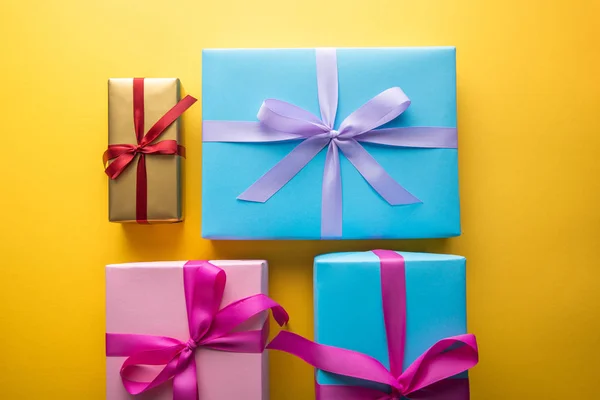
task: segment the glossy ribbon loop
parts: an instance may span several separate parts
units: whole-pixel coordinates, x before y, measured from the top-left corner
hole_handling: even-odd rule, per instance
[[[328,148],[324,167],[321,216],[321,236],[325,238],[338,238],[342,236],[342,187],[338,152],[341,151],[375,191],[392,206],[420,203],[420,200],[394,180],[383,168],[358,142],[369,142],[388,146],[432,148],[456,148],[456,128],[420,127],[376,129],[401,115],[410,106],[410,100],[400,87],[392,87],[378,94],[343,120],[338,129],[334,129],[338,103],[337,53],[335,49],[316,49],[316,58],[318,95],[321,118],[297,106],[280,100],[270,99],[264,101],[258,112],[258,123],[229,121],[203,121],[203,141],[208,142],[271,142],[301,140],[300,144],[270,169],[239,196],[239,200],[264,203],[282,188],[322,150]]]
[[[300,358],[316,368],[328,372],[349,377],[385,384],[390,388],[387,392],[355,386],[316,385],[317,399],[374,400],[388,400],[402,398],[430,400],[469,400],[468,380],[454,377],[478,364],[478,351],[475,336],[471,334],[458,335],[440,340],[421,355],[406,370],[402,371],[404,356],[406,316],[406,288],[404,258],[395,252],[383,250],[377,250],[373,252],[380,258],[381,266],[382,298],[390,366],[390,370],[373,357],[350,350],[319,344],[287,331],[280,332],[266,348],[287,352]]]
[[[185,149],[174,140],[164,140],[153,144],[177,118],[198,100],[188,95],[168,111],[144,135],[144,78],[133,78],[133,104],[134,126],[137,144],[119,144],[109,145],[103,156],[103,162],[105,166],[105,173],[112,179],[117,179],[122,172],[128,167],[137,155],[139,155],[138,162],[136,196],[136,219],[138,223],[147,223],[147,173],[145,163],[145,155],[177,155],[185,157]],[[106,165],[110,160],[114,160],[107,167]]]
[[[272,310],[274,318],[281,327],[289,320],[287,312],[278,304],[263,294],[254,295],[237,301],[219,310],[226,282],[225,272],[207,261],[190,261],[183,267],[185,296],[190,337],[186,342],[173,338],[145,335],[114,333],[106,333],[106,356],[119,356],[128,357],[124,362],[121,369],[121,375],[124,387],[131,395],[142,393],[173,379],[173,400],[198,400],[198,396],[195,351],[199,347],[222,351],[260,353],[264,350],[268,333],[268,319],[261,330],[236,332],[235,328],[262,312]],[[134,379],[136,369],[149,365],[163,366],[159,373],[150,381],[141,382]]]

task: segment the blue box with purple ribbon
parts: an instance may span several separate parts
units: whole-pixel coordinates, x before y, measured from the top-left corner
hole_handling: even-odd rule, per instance
[[[203,51],[202,237],[213,239],[311,239],[440,238],[460,235],[460,211],[458,186],[455,49],[450,47],[407,48],[273,49],[216,49]]]

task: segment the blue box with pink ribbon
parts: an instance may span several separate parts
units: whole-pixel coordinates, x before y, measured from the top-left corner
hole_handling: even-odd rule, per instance
[[[458,183],[455,49],[451,47],[416,47],[412,48],[220,49],[203,50],[202,237],[213,239],[363,239],[386,238],[437,238],[457,236],[461,233]]]
[[[478,363],[478,350],[475,336],[466,332],[466,298],[465,257],[448,255],[374,250],[369,252],[333,253],[316,257],[314,267],[315,343],[288,331],[281,331],[267,347],[273,350],[280,350],[299,357],[318,369],[315,378],[316,398],[322,400],[396,400],[400,399],[443,400],[469,400],[470,394],[467,371]]]

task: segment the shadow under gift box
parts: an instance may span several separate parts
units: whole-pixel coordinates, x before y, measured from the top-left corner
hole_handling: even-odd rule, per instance
[[[375,358],[389,370],[390,366],[383,312],[380,265],[380,259],[372,252],[329,253],[315,258],[314,269],[315,340],[319,343],[357,351]],[[444,338],[466,333],[466,259],[459,256],[404,252],[397,252],[404,257],[406,282],[406,335],[403,371],[436,342]],[[315,377],[319,385],[360,385],[385,391],[385,386],[319,371]],[[466,372],[458,377],[467,378]],[[321,400],[334,400],[326,397]]]
[[[188,321],[184,292],[183,271],[185,261],[175,262],[160,262],[117,264],[106,266],[106,329],[108,333],[144,334],[170,337],[185,341],[189,340]],[[269,400],[267,354],[240,353],[219,351],[198,347],[195,352],[199,397],[203,400],[243,399],[252,400]],[[226,272],[227,279],[221,308],[239,299],[259,293],[268,294],[268,270],[266,261],[230,261],[219,260],[210,262]],[[124,388],[119,371],[126,357],[106,357],[107,400],[173,400],[172,382],[166,383],[143,394],[132,396]],[[265,317],[259,316],[243,324],[244,329],[261,329]],[[142,380],[153,377],[156,371],[149,370],[138,377]]]
[[[321,200],[326,147],[280,190],[263,204],[235,199],[298,145],[298,141],[263,143],[235,143],[205,140],[203,144],[202,187],[202,237],[213,239],[321,239]],[[340,154],[342,185],[343,234],[340,239],[403,238],[438,238],[460,235],[457,148],[417,148],[385,146],[362,142],[362,146],[395,180],[423,203],[392,206],[379,196],[344,156]],[[379,93],[391,87],[400,87],[412,102],[404,113],[380,128],[412,127],[419,126],[456,128],[456,82],[455,49],[450,47],[425,47],[421,48],[378,48],[336,49],[339,96],[335,129],[350,114]],[[315,49],[216,49],[203,51],[203,119],[206,133],[206,123],[213,121],[244,121],[257,122],[257,112],[265,99],[273,98],[289,102],[320,117]]]

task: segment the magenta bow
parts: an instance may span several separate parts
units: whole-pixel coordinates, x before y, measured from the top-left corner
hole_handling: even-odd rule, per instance
[[[339,152],[340,150],[376,192],[391,205],[405,205],[421,202],[393,179],[359,142],[373,143],[387,146],[429,148],[457,148],[457,131],[455,127],[412,127],[376,129],[401,115],[410,105],[410,100],[399,87],[392,87],[374,97],[347,117],[338,128],[334,129],[338,103],[338,86],[337,55],[335,49],[316,49],[316,55],[318,95],[321,119],[307,111],[285,101],[270,99],[264,101],[258,112],[259,123],[232,121],[203,121],[203,142],[273,142],[297,140],[301,141],[295,148],[240,195],[237,199],[264,203],[291,180],[298,173],[326,146],[327,151],[322,183],[321,236],[333,238],[342,236],[342,184],[340,171]]]
[[[174,338],[148,335],[115,333],[106,333],[106,355],[128,357],[124,362],[120,372],[125,389],[132,395],[143,393],[173,379],[173,400],[199,400],[194,350],[201,347],[222,351],[248,353],[263,353],[268,335],[268,325],[266,321],[262,330],[244,331],[234,331],[234,329],[254,316],[270,309],[278,325],[284,325],[289,319],[286,311],[277,303],[263,294],[254,295],[237,301],[219,310],[226,282],[226,275],[224,271],[207,261],[189,261],[183,268],[185,293],[190,339],[184,342]],[[145,365],[164,366],[155,378],[148,382],[141,382],[131,379],[135,369]]]
[[[458,335],[440,340],[413,362],[406,370],[402,371],[404,356],[406,313],[406,295],[405,266],[403,257],[393,251],[377,250],[373,252],[381,259],[381,276],[383,307],[390,365],[389,370],[376,359],[365,354],[345,349],[315,343],[298,335],[285,331],[280,332],[266,348],[270,349],[284,351],[302,359],[311,365],[323,371],[384,384],[389,387],[389,391],[382,391],[358,386],[316,385],[318,400],[394,400],[407,398],[413,400],[469,400],[469,389],[467,379],[453,377],[475,366],[478,362],[478,350],[475,336],[471,334]]]

